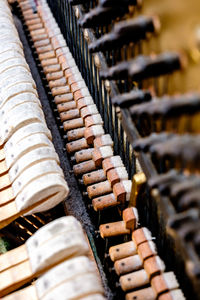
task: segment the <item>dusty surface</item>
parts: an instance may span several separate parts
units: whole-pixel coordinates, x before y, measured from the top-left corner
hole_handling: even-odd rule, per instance
[[[52,110],[50,103],[45,90],[35,61],[33,57],[31,48],[30,47],[25,34],[20,20],[15,15],[15,23],[17,27],[21,40],[24,46],[24,51],[26,59],[30,67],[32,75],[36,83],[39,96],[43,109],[45,115],[46,121],[48,127],[51,131],[55,148],[59,156],[62,168],[64,172],[65,178],[68,183],[70,190],[70,194],[66,200],[64,204],[64,209],[67,214],[75,216],[82,224],[87,234],[91,244],[94,254],[95,258],[97,262],[105,290],[107,299],[113,299],[113,295],[107,285],[107,280],[105,275],[103,271],[103,268],[97,255],[96,254],[95,245],[93,237],[95,228],[91,222],[81,195],[76,179],[71,171],[72,169],[69,160],[65,151],[64,152],[65,144],[60,132],[54,116]]]

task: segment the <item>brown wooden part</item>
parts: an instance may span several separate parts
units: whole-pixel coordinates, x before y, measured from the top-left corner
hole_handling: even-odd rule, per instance
[[[174,297],[169,293],[171,292],[166,292],[168,293],[165,293],[159,296],[158,299],[159,300],[174,300]],[[179,300],[178,297],[177,300]]]
[[[63,47],[56,50],[56,57],[58,57],[66,53],[69,53],[69,49],[67,47]]]
[[[74,93],[74,97],[75,101],[77,101],[82,98],[84,98],[85,95],[84,94],[82,91],[82,89],[79,90]]]
[[[124,187],[122,182],[120,182],[116,184],[113,187],[113,192],[117,200],[121,203],[125,203],[126,199],[126,191]]]
[[[46,32],[45,28],[40,28],[42,29],[38,29],[36,30],[30,31],[30,34],[33,40],[38,40],[34,38],[37,38],[35,37],[45,36],[45,38],[48,38],[48,36]]]
[[[57,80],[62,78],[63,76],[63,71],[62,70],[60,71],[54,72],[46,74],[46,77],[48,81]]]
[[[55,50],[56,50],[62,47],[62,44],[57,36],[53,36],[55,37],[51,38],[51,43],[54,49]]]
[[[35,43],[39,41],[43,41],[44,40],[45,41],[48,37],[49,36],[45,33],[43,34],[37,35],[33,35],[32,38],[33,42]]]
[[[117,201],[113,193],[111,194],[110,194],[103,196],[98,197],[93,199],[92,202],[93,207],[95,211],[99,211],[103,210],[107,208],[113,207],[118,205],[121,203],[117,202]]]
[[[72,141],[80,139],[84,137],[85,127],[81,127],[83,128],[74,129],[67,132],[67,135],[68,141]]]
[[[71,130],[72,129],[76,129],[84,126],[84,123],[82,118],[76,118],[78,119],[69,120],[64,122],[63,125],[65,131]]]
[[[45,74],[59,71],[61,70],[61,68],[59,64],[57,64],[53,65],[45,66],[43,69]]]
[[[64,72],[68,69],[72,69],[71,68],[70,60],[66,61],[68,62],[63,62],[61,65],[61,67]],[[59,63],[60,61],[60,56],[59,58]]]
[[[116,169],[112,169],[107,172],[107,177],[109,181],[110,182],[112,187],[117,183],[120,182],[121,179],[116,171]]]
[[[82,78],[78,80],[77,79],[73,73],[72,75],[68,77],[68,83],[71,87],[74,83],[75,84],[78,82],[84,81],[83,78]],[[72,88],[73,93],[75,91],[73,87]]]
[[[34,18],[36,19],[28,20],[25,22],[27,26],[37,24],[42,24],[42,23],[40,18]]]
[[[70,142],[66,144],[66,148],[68,153],[72,153],[78,151],[82,149],[87,149],[88,147],[88,145],[85,138],[83,138],[72,142]]]
[[[136,228],[137,223],[137,219],[134,213],[133,207],[130,207],[123,210],[123,220],[126,224],[126,228],[133,230]]]
[[[107,180],[106,179],[106,178],[105,174],[103,170],[96,170],[98,171],[94,171],[90,173],[88,173],[83,175],[83,181],[84,185],[89,185],[103,181]]]
[[[90,127],[94,125],[103,125],[103,121],[96,118],[94,117],[97,115],[91,115],[93,116],[89,116],[85,118],[85,125],[86,127]]]
[[[139,256],[137,255],[133,255],[135,256],[131,256],[118,260],[114,263],[114,267],[116,272],[118,276],[135,271],[136,271],[142,268],[143,264]]]
[[[56,57],[52,58],[44,59],[41,61],[41,64],[43,67],[53,65],[58,64],[58,61]]]
[[[87,106],[85,98],[82,98],[78,100],[77,103],[77,108],[80,109],[81,109]]]
[[[70,88],[72,92],[73,93],[74,93],[82,88],[80,87],[79,83],[81,83],[85,85],[85,83],[83,79],[78,81],[73,80],[75,81],[73,83],[71,79],[71,78],[72,77],[68,78],[68,82],[70,86]]]
[[[47,53],[47,52],[52,50],[53,49],[51,45],[51,44],[48,45],[39,47],[36,49],[38,54]]]
[[[129,241],[118,245],[113,246],[109,248],[109,252],[110,258],[112,261],[116,261],[120,259],[135,255],[137,252],[136,246],[135,245],[133,241]]]
[[[130,230],[128,229],[126,229],[125,224],[123,221],[119,221],[117,222],[109,223],[100,225],[100,227],[99,228],[101,237],[104,238],[115,236],[117,236],[121,235],[130,234]]]
[[[31,8],[25,7],[27,8],[23,10],[23,15],[29,18],[31,18],[36,14],[32,11],[34,10]]]
[[[84,149],[80,151],[77,151],[75,154],[75,159],[77,163],[78,163],[88,160],[92,159],[92,154],[94,149],[92,148],[88,148],[90,149],[85,149],[84,151]]]
[[[122,167],[124,166],[121,160],[119,158],[119,164],[115,166],[113,164],[111,158],[107,158],[103,160],[102,166],[105,172],[107,173],[107,172],[115,167]]]
[[[164,267],[161,263],[161,266],[157,260],[158,256],[154,256],[149,258],[144,261],[144,268],[147,273],[150,277],[158,274],[164,271],[163,267]]]
[[[29,31],[31,31],[44,28],[42,23],[41,22],[37,22],[33,24],[28,24],[30,25],[27,24]]]
[[[149,288],[141,289],[137,291],[136,291],[126,294],[126,300],[135,300],[133,299],[140,300],[156,300],[156,295],[152,288],[150,286]],[[166,300],[168,300],[167,298]],[[170,298],[169,300],[171,300]]]
[[[20,0],[19,3],[18,3],[23,13],[24,14],[28,14],[33,13],[33,10],[29,2],[23,1],[21,2]]]
[[[63,78],[60,78],[56,80],[49,81],[49,85],[50,89],[55,88],[53,87],[58,87],[63,86],[67,84],[67,82],[65,78],[66,77],[61,77]]]
[[[34,46],[35,46],[37,52],[37,48],[42,48],[40,47],[48,46],[50,42],[51,41],[47,38],[48,39],[37,40],[39,41],[34,42]]]
[[[73,169],[74,173],[76,176],[81,175],[85,173],[87,173],[96,169],[96,167],[93,161],[92,160],[88,160],[90,161],[83,162],[79,164],[73,166]]]
[[[52,50],[39,54],[39,59],[40,61],[52,58],[56,57],[55,56],[55,52]]]
[[[93,153],[92,158],[95,163],[96,166],[99,167],[102,165],[103,158],[101,152],[99,148],[94,148],[94,149]]]
[[[150,247],[149,241],[148,241],[146,242],[145,242],[139,245],[138,248],[138,253],[140,257],[143,261],[148,258],[157,254],[156,248],[155,250]]]
[[[109,146],[113,146],[113,142],[109,144],[104,142],[102,138],[104,136],[98,136],[100,137],[96,137],[94,140],[94,147],[97,148],[104,146],[107,146],[105,145]]]
[[[82,108],[81,111],[81,117],[84,119],[89,116],[91,116],[92,113],[90,111],[87,105],[86,107]]]
[[[33,10],[29,2],[23,1],[24,2],[19,2],[19,5],[20,7],[24,14],[25,13],[27,12],[25,11],[29,11],[33,12]]]
[[[108,181],[105,181],[98,183],[87,187],[87,192],[90,199],[94,198],[95,197],[99,196],[109,193],[113,192],[112,191],[112,189],[110,183]]]
[[[38,13],[33,13],[32,11],[28,13],[26,11],[26,14],[24,14],[24,18],[25,20],[38,19],[39,17]]]
[[[69,86],[62,86],[58,87],[55,87],[51,89],[52,95],[55,96],[64,94],[69,93],[70,93],[70,91]]]
[[[67,102],[71,102],[73,99],[73,95],[70,93],[66,93],[68,94],[59,95],[54,98],[55,104],[59,104]]]
[[[64,122],[64,121],[74,119],[79,117],[80,116],[79,114],[79,110],[77,109],[72,109],[64,112],[62,112],[59,114],[60,116],[61,121]]]
[[[59,55],[59,63],[61,64],[68,63],[69,59],[70,59],[68,55],[70,53],[68,52],[67,56],[66,53],[63,53]]]
[[[163,292],[168,290],[168,286],[167,286],[163,276],[161,275],[163,274],[156,276],[152,278],[151,283],[153,289],[157,295]]]
[[[99,136],[103,135],[100,133],[98,135],[94,135],[93,128],[91,127],[87,128],[86,127],[85,133],[84,135],[86,139],[88,144],[91,145],[96,137]]]
[[[71,68],[64,70],[65,77],[67,80],[68,82],[68,79],[72,76],[74,76],[74,73]],[[77,72],[80,72],[78,70],[77,68]]]
[[[59,113],[67,111],[71,109],[76,108],[76,104],[75,101],[70,101],[68,102],[64,102],[60,104],[57,105],[57,108]]]
[[[147,239],[144,233],[143,228],[139,228],[132,232],[132,239],[135,243],[137,246],[137,247],[142,243],[146,242],[147,240]]]
[[[130,273],[126,275],[121,276],[119,280],[121,285],[122,290],[126,292],[133,289],[141,287],[149,283],[149,279],[147,274],[145,270],[141,270]]]

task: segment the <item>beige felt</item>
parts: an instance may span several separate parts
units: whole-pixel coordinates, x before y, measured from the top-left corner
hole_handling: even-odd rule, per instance
[[[24,245],[10,251],[2,256],[1,259],[4,263],[0,275],[0,296],[3,296],[21,286],[35,277],[46,271],[51,267],[55,265],[69,257],[84,255],[88,253],[88,246],[81,228],[72,232],[66,231],[59,235],[57,234],[45,243],[40,245],[40,247],[34,249],[28,254],[26,245]],[[95,273],[95,266],[88,258],[84,257],[73,260],[72,258],[71,262],[65,262],[54,269],[47,273],[37,281],[37,288],[39,295],[47,293],[48,290],[43,283],[53,278],[49,287],[49,290],[58,285],[63,281],[68,280],[72,277],[82,273],[90,272]],[[68,217],[64,217],[63,220],[67,221]],[[45,231],[41,227],[40,232]],[[47,224],[47,228],[52,227]],[[65,225],[65,230],[69,229]],[[58,223],[57,219],[54,224]],[[69,218],[72,222],[73,218]]]
[[[5,92],[0,95],[1,97],[0,108],[8,101],[13,97],[19,94],[26,92],[30,92],[34,93],[38,98],[38,94],[35,88],[34,89],[31,83],[19,83],[14,86],[13,86],[6,90],[6,92]]]
[[[30,253],[34,251],[47,241],[55,237],[56,235],[61,234],[68,231],[82,231],[82,228],[80,223],[75,217],[71,216],[65,216],[54,220],[37,230],[37,232],[32,235],[26,242],[26,244],[27,248]]]
[[[25,139],[32,135],[37,134],[42,134],[46,135],[49,139],[50,140],[52,140],[51,132],[50,131],[47,127],[45,123],[38,122],[40,123],[35,122],[27,125],[17,130],[9,139],[5,144],[4,147],[4,149],[6,153],[11,151],[12,153],[12,149],[13,145],[17,145],[19,143],[24,139]],[[50,145],[53,146],[53,144]]]
[[[21,73],[21,72],[18,74],[13,73],[10,78],[6,77],[4,77],[1,81],[0,89],[0,93],[6,93],[7,89],[13,86],[14,86],[19,83],[31,83],[35,89],[36,87],[36,86],[35,82],[32,77],[30,73],[26,74],[27,73]]]
[[[12,183],[22,172],[28,168],[29,168],[37,163],[39,163],[46,160],[54,160],[58,163],[59,163],[59,159],[58,156],[53,147],[40,147],[42,148],[34,149],[27,153],[19,159],[16,162],[10,169],[9,172],[9,176]]]
[[[88,255],[87,254],[89,250],[88,245],[84,236],[83,232],[79,231],[67,231],[62,234],[57,235],[52,239],[49,240],[34,251],[29,253],[29,256],[31,267],[33,273],[42,272],[45,268],[45,270],[50,269],[50,267],[54,266],[68,258],[84,255]]]
[[[10,58],[10,59],[5,61],[1,63],[0,70],[0,74],[4,72],[10,68],[14,67],[13,66],[17,67],[18,66],[23,66],[27,67],[28,71],[29,69],[29,68],[24,57],[19,57],[17,58]]]
[[[50,198],[50,200],[54,199],[55,194],[50,196],[45,198],[39,199],[39,201],[32,206],[25,209],[20,212],[17,209],[15,201],[12,201],[5,205],[1,207],[0,212],[0,229],[1,229],[8,225],[23,214],[28,214],[31,210],[35,212],[36,211],[34,210],[39,211],[35,208],[40,205],[44,202],[47,202]],[[52,207],[55,205],[51,205]],[[44,196],[43,193],[42,196]],[[59,200],[61,201],[60,198]]]
[[[32,102],[39,104],[37,105],[41,107],[41,104],[38,98],[35,94],[31,93],[22,93],[24,94],[13,96],[10,100],[6,102],[0,110],[0,117],[1,117],[5,114],[9,113],[10,110],[14,108],[14,107],[23,104],[21,103]]]
[[[84,296],[90,295],[98,293],[103,294],[103,289],[99,280],[94,274],[82,274],[72,279],[71,281],[65,282],[57,288],[53,289],[51,293],[46,295],[43,299],[44,300],[57,299],[62,300],[66,299],[66,295],[67,293],[69,299],[78,299]]]
[[[1,207],[0,212],[0,229],[4,227],[13,221],[18,217],[23,214],[30,214],[34,212],[38,212],[50,209],[65,199],[68,194],[68,187],[64,179],[60,175],[56,174],[49,174],[35,180],[26,186],[21,193],[17,196],[16,200],[9,203]],[[17,203],[18,209],[16,206]]]
[[[2,146],[18,129],[19,129],[29,124],[37,122],[37,123],[42,122],[44,122],[44,116],[43,112],[37,103],[28,102],[15,107],[14,109],[9,112],[9,116],[7,118],[5,117],[2,121],[0,131],[0,142]],[[26,111],[21,110],[21,107],[27,105],[28,107],[30,103],[31,104],[29,108],[29,109],[24,110]],[[35,108],[34,106],[33,104],[35,104]]]
[[[5,52],[14,50],[17,51],[21,51],[23,54],[23,51],[22,46],[15,42],[10,43],[12,42],[8,43],[10,44],[5,43],[7,44],[1,44],[0,47],[0,54],[5,53]]]
[[[35,134],[27,136],[27,137],[21,140],[20,141],[19,143],[15,144],[15,147],[5,147],[6,159],[6,163],[9,169],[20,157],[21,157],[25,154],[34,149],[47,146],[52,147],[53,144],[52,143],[44,133],[35,133]]]
[[[24,170],[12,184],[13,191],[15,196],[16,196],[30,183],[34,180],[43,176],[47,174],[52,174],[57,173],[61,175],[62,175],[61,169],[60,168],[58,164],[55,160],[45,160],[37,163]]]
[[[45,211],[55,206],[59,203],[65,199],[68,194],[68,187],[63,177],[63,174],[60,168],[59,172],[45,174],[35,179],[27,184],[20,193],[16,196],[16,204],[19,211],[23,211],[23,210],[31,207],[36,205],[35,209],[29,213]],[[42,199],[47,199],[49,200],[43,203]],[[40,206],[39,204],[41,200],[42,204]]]
[[[64,282],[67,281],[71,280],[75,277],[81,274],[92,273],[95,275],[96,271],[96,269],[95,265],[90,259],[85,256],[79,256],[81,257],[76,257],[68,260],[58,265],[49,271],[39,278],[36,282],[36,287],[39,298],[40,299],[42,299],[45,295],[50,294],[52,289],[56,288]]]
[[[7,39],[5,38],[11,38],[12,36],[15,40],[18,36],[16,29],[15,31],[14,31],[8,28],[6,31],[2,32],[1,36],[0,37],[0,43],[3,39],[3,41]]]
[[[0,79],[3,80],[7,78],[10,78],[8,77],[13,75],[16,76],[18,74],[24,74],[24,75],[26,74],[30,76],[31,75],[30,71],[25,65],[21,65],[16,67],[14,64],[12,67],[6,70],[2,73],[0,75]],[[20,47],[19,49],[21,49]],[[4,52],[3,53],[4,55]]]
[[[11,37],[7,36],[6,38],[1,39],[1,43],[2,45],[7,43],[10,44],[8,43],[17,44],[17,46],[23,48],[22,43],[20,42],[18,37],[13,36]]]
[[[22,56],[23,58],[24,54],[23,51],[19,46],[19,48],[15,50],[16,49],[11,49],[7,51],[0,53],[0,61],[1,63],[11,57]]]

